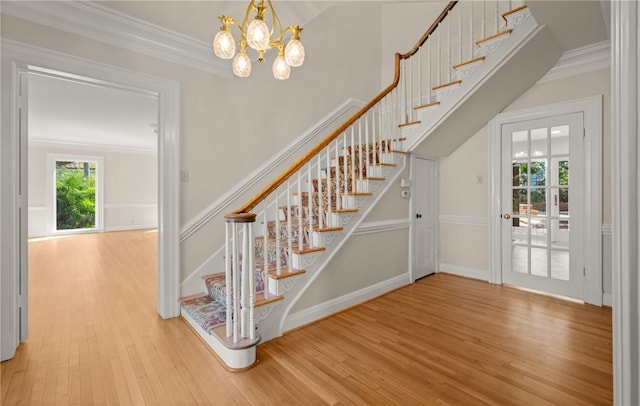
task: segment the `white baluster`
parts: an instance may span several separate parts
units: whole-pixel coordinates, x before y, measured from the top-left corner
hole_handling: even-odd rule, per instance
[[[409,58],[409,81],[408,110],[409,121],[413,122],[413,113],[414,97],[413,86],[414,88],[413,79],[413,58]]]
[[[333,199],[332,190],[332,185],[333,181],[331,175],[332,170],[331,165],[330,151],[330,147],[327,147],[326,152],[327,189],[328,201],[327,205],[327,209],[326,226],[329,227],[333,226],[329,223],[332,216],[332,208],[333,204],[332,203]],[[337,143],[336,146],[337,149]]]
[[[423,103],[423,77],[422,56],[423,49],[421,46],[418,52],[418,81],[419,93],[418,91],[419,100],[418,105],[422,105]]]
[[[447,35],[448,39],[447,43],[448,47],[447,58],[447,63],[446,67],[447,75],[447,83],[451,82],[451,66],[452,42],[451,27],[452,23],[448,18],[445,21],[446,26],[447,24]],[[447,18],[450,15],[451,11],[450,10],[447,14]]]
[[[355,190],[355,183],[356,177],[355,170],[356,166],[355,157],[355,144],[354,139],[355,135],[354,132],[355,130],[353,125],[351,128],[351,155],[350,153],[351,161],[351,191],[354,192]]]
[[[321,159],[320,154],[318,154],[317,167],[318,165],[317,171],[318,181],[317,179],[318,191],[318,229],[322,229],[324,224],[323,213],[324,204],[323,187],[322,176]]]
[[[312,170],[311,166],[311,162],[309,162],[308,167],[308,211],[309,221],[308,228],[309,236],[311,236],[313,231],[313,226],[314,222],[313,217],[313,204],[314,206],[313,191],[312,176],[311,174]],[[310,237],[308,244],[309,246],[313,245]]]
[[[289,272],[291,271],[293,244],[292,216],[291,195],[291,189],[290,178],[287,181],[287,186],[286,190],[287,196],[287,231],[288,235],[287,266]],[[301,234],[297,237],[301,238]]]
[[[229,246],[231,242],[229,238],[229,228],[230,224],[227,222],[225,225],[225,282],[227,286],[226,293],[226,301],[227,305],[226,312],[226,337],[228,338],[233,335],[232,326],[232,286],[231,257],[230,258],[231,251]]]
[[[248,336],[247,327],[248,327],[247,312],[249,307],[248,302],[249,290],[248,292],[249,279],[247,274],[250,273],[248,261],[248,232],[246,223],[242,223],[242,231],[241,260],[242,264],[240,274],[241,279],[240,286],[240,307],[241,305],[240,319],[241,337],[244,338]]]
[[[438,47],[437,52],[436,62],[437,66],[437,77],[435,85],[437,86],[441,84],[442,84],[441,68],[442,62],[442,57],[441,59],[442,51],[442,42],[441,38],[442,34],[441,24],[438,24],[436,31],[438,43],[437,44]]]
[[[459,51],[459,63],[463,63],[462,48],[462,43],[463,45],[462,36],[462,4],[459,5],[458,14],[458,41]]]
[[[275,218],[275,237],[276,259],[276,274],[281,276],[282,268],[281,270],[280,249],[281,242],[280,221],[280,212],[278,195],[278,191],[276,189],[275,194],[275,200],[274,204],[276,213]]]
[[[369,135],[368,120],[367,115],[366,113],[364,117],[365,121],[365,149],[364,168],[363,166],[365,172],[366,170],[368,175],[369,156]],[[362,175],[364,178],[364,173]]]
[[[336,183],[335,187],[336,199],[336,210],[342,209],[341,200],[341,195],[340,182],[341,176],[340,171],[341,167],[339,157],[339,150],[340,140],[338,137],[336,140],[335,155],[335,159],[336,165],[335,163]],[[344,132],[343,135],[344,138]]]
[[[239,292],[240,276],[238,271],[239,265],[239,261],[237,237],[237,223],[233,222],[232,226],[232,280],[231,287],[227,286],[227,289],[232,289],[233,293],[233,314],[232,318],[233,328],[233,339],[236,343],[239,341],[240,327],[238,319],[240,314],[240,290]]]
[[[473,25],[474,19],[474,7],[473,9],[474,3],[470,1],[469,7],[470,5],[469,20],[470,29],[469,44],[469,48],[470,58],[468,59],[473,59],[474,57],[474,23]]]
[[[481,28],[482,38],[486,38],[486,29],[485,16],[486,12],[485,7],[485,0],[482,1],[481,20]]]
[[[270,297],[269,288],[268,283],[269,285],[269,269],[268,246],[269,243],[268,238],[268,201],[266,198],[264,201],[264,207],[263,240],[263,279],[265,287],[264,292],[264,296],[266,300]]]
[[[358,176],[361,181],[362,181],[363,177],[363,151],[362,146],[363,148],[362,139],[362,122],[360,119],[358,122],[358,155],[359,159],[358,160],[359,176]],[[352,190],[353,192],[357,192],[359,190],[353,189]]]
[[[499,2],[497,1],[495,2],[496,8],[495,16],[496,26],[496,32],[497,34],[500,30],[500,23],[499,16],[500,18],[499,6]]]
[[[255,322],[255,268],[254,247],[253,243],[254,239],[253,227],[254,223],[248,223],[246,228],[248,233],[247,243],[248,263],[247,271],[249,282],[249,318],[248,322],[249,334],[249,339],[255,339],[256,335]]]
[[[346,207],[345,201],[348,202],[348,185],[350,181],[349,177],[348,166],[348,159],[351,157],[347,153],[347,135],[346,130],[343,136],[343,165],[344,187],[344,193],[342,197],[343,208],[347,208]]]
[[[304,228],[303,221],[303,203],[302,199],[301,176],[301,172],[299,169],[298,174],[298,181],[297,188],[299,201],[298,202],[298,218],[299,226],[298,224],[299,230],[299,242],[298,244],[299,250],[303,250],[304,246],[304,242],[303,235],[304,231],[303,226]]]

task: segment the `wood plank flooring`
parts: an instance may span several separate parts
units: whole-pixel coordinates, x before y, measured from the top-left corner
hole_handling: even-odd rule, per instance
[[[247,371],[233,374],[222,367],[181,319],[162,320],[156,312],[156,232],[139,231],[85,235],[30,242],[30,338],[21,344],[14,359],[1,363],[1,405],[14,405],[390,405],[606,405],[612,403],[612,365],[611,310],[576,303],[441,273],[258,346],[258,365]]]

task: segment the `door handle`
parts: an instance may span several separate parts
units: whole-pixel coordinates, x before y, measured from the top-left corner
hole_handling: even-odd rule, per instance
[[[422,215],[419,213],[417,213],[416,216],[416,218],[420,219],[421,217],[422,219]]]
[[[509,213],[505,213],[503,216],[504,219],[508,220],[512,217],[511,216]]]

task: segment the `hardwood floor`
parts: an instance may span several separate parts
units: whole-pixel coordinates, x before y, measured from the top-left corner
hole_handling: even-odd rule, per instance
[[[601,405],[612,403],[612,366],[611,309],[585,305],[440,273],[341,313],[292,332],[258,347],[258,364],[247,372],[227,373],[181,319],[162,320],[156,313],[156,232],[138,231],[85,235],[30,242],[30,338],[21,344],[14,359],[1,363],[1,405],[130,405],[336,405],[359,404],[437,405],[526,404]]]

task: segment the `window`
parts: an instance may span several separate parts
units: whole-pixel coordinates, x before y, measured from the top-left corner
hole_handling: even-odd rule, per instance
[[[68,156],[48,154],[48,167],[50,186],[49,222],[51,233],[71,233],[101,231],[102,227],[102,157]]]

